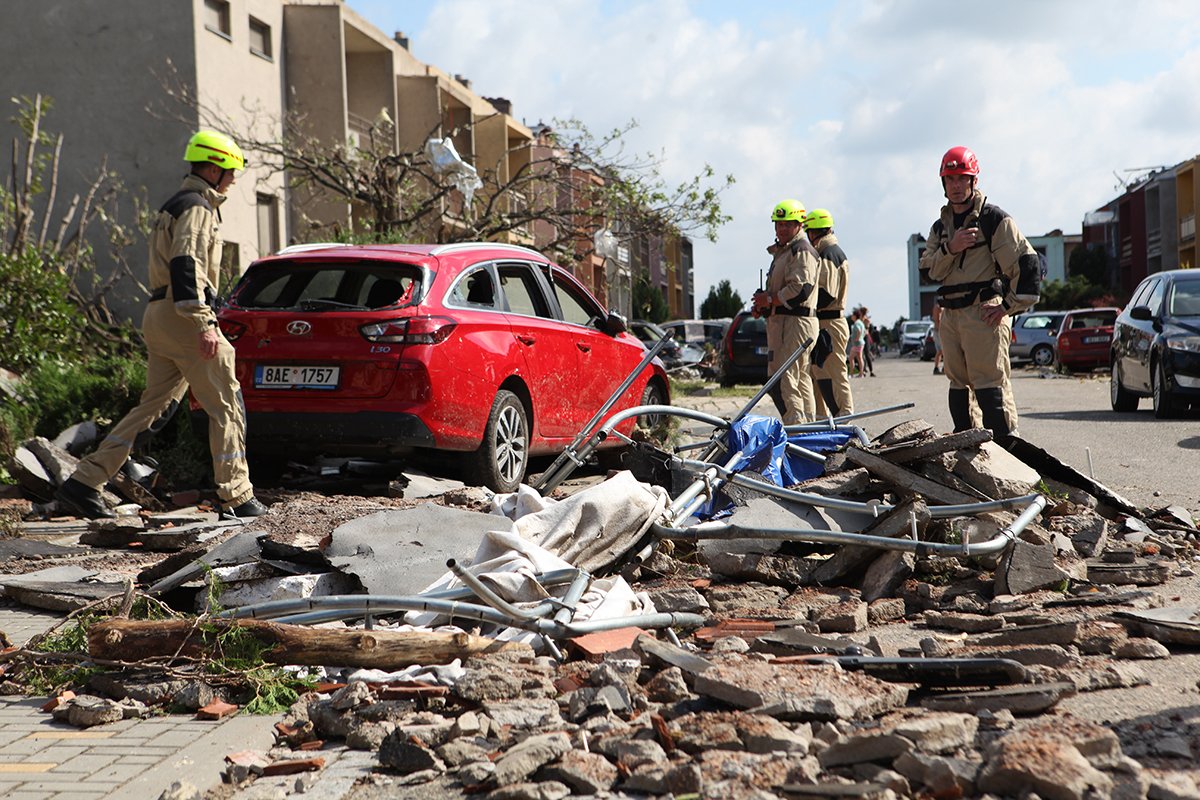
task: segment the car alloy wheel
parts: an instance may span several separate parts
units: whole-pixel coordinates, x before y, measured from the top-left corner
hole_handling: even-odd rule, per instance
[[[1161,360],[1156,363],[1151,373],[1152,383],[1152,392],[1153,408],[1155,417],[1161,419],[1168,419],[1174,417],[1174,402],[1171,396],[1169,385]]]
[[[1054,351],[1049,345],[1039,345],[1033,349],[1031,356],[1033,363],[1040,367],[1049,367],[1054,361]]]
[[[649,381],[643,392],[640,405],[646,406],[651,405],[662,405],[666,399],[661,387],[654,381]],[[665,415],[661,414],[647,414],[637,417],[637,426],[647,429],[654,428],[663,422]]]
[[[1112,360],[1110,371],[1110,403],[1113,410],[1117,412],[1131,412],[1137,409],[1140,399],[1123,387],[1119,360],[1115,355]]]
[[[497,394],[487,421],[484,438],[478,450],[472,455],[468,470],[470,479],[487,487],[498,493],[514,492],[525,475],[528,460],[529,434],[529,424],[525,409],[519,398],[510,391],[500,390]]]

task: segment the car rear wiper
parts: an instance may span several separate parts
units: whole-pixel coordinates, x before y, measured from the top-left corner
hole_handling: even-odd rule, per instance
[[[316,310],[324,308],[337,308],[351,310],[366,310],[366,306],[345,303],[329,299],[316,298],[314,299],[306,299],[297,304],[296,309],[307,311]]]

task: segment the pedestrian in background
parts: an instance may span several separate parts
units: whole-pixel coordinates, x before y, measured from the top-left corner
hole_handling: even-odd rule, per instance
[[[847,373],[861,377],[865,375],[865,363],[863,355],[866,333],[866,327],[862,320],[860,309],[853,309],[849,325],[850,360]]]
[[[949,149],[942,158],[940,175],[947,202],[932,227],[919,265],[933,280],[942,282],[936,297],[943,311],[940,322],[944,371],[949,380],[948,403],[956,431],[970,429],[970,395],[972,390],[981,411],[983,424],[1000,443],[1017,433],[1017,412],[1012,396],[1008,349],[1011,338],[1011,317],[1035,304],[1039,298],[1040,260],[1009,214],[988,203],[977,187],[979,168],[977,157],[969,148],[959,146]]]
[[[805,214],[804,229],[808,239],[820,255],[820,267],[818,275],[816,314],[820,330],[829,334],[830,353],[821,364],[812,363],[812,374],[816,387],[815,400],[817,417],[826,417],[830,411],[835,416],[853,413],[853,401],[847,369],[847,347],[849,339],[849,329],[844,316],[850,266],[848,259],[834,231],[832,214],[826,209],[814,209]]]
[[[768,374],[773,376],[806,340],[811,340],[810,349],[801,355],[774,386],[771,395],[785,424],[796,424],[816,419],[814,392],[809,370],[811,347],[819,333],[815,310],[819,255],[801,232],[805,209],[797,199],[784,199],[775,206],[771,216],[775,230],[775,241],[767,250],[773,256],[765,287],[753,295],[752,310],[754,316],[767,316],[768,356]]]
[[[143,334],[148,353],[146,386],[139,403],[109,433],[94,452],[81,461],[70,478],[60,487],[55,497],[66,506],[88,518],[113,517],[98,491],[124,465],[138,436],[149,430],[188,386],[209,417],[209,440],[217,493],[224,511],[239,517],[259,516],[268,510],[255,497],[248,471],[245,448],[245,416],[234,368],[234,350],[219,329],[214,308],[220,272],[222,241],[219,235],[220,207],[239,170],[244,169],[245,159],[238,145],[226,134],[202,130],[190,138],[183,158],[192,165],[180,188],[159,210],[150,236],[149,276],[152,293],[143,318]]]

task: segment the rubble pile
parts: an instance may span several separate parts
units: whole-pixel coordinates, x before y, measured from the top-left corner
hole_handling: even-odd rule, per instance
[[[257,618],[272,603],[299,603],[310,617],[280,626],[350,636],[343,660],[316,670],[324,684],[301,698],[278,724],[273,752],[230,755],[227,777],[233,783],[323,768],[317,750],[374,753],[373,783],[427,785],[498,799],[598,795],[751,798],[786,796],[897,797],[1200,797],[1200,723],[1193,699],[1181,698],[1176,719],[1154,716],[1108,728],[1079,716],[1070,703],[1089,693],[1154,684],[1158,663],[1200,644],[1200,612],[1155,589],[1173,578],[1192,576],[1199,532],[1183,508],[1141,509],[1025,441],[1002,447],[981,430],[943,436],[912,419],[868,442],[856,441],[826,456],[822,475],[778,493],[751,482],[724,481],[719,495],[730,507],[702,526],[667,517],[661,491],[620,472],[597,486],[602,504],[578,494],[558,504],[515,495],[486,515],[479,497],[462,488],[415,507],[382,509],[320,529],[290,526],[282,510],[238,528],[205,521],[91,523],[78,548],[177,551],[142,570],[138,582],[151,593],[196,604],[214,578],[224,585],[221,602]],[[436,642],[443,659],[426,663],[412,653],[434,651],[432,634],[412,633],[409,598],[458,584],[443,575],[446,563],[506,562],[508,546],[546,574],[542,552],[603,579],[604,589],[622,597],[617,623],[588,633],[532,624],[510,636],[483,618],[453,620],[461,629]],[[181,703],[201,710],[230,700],[217,685],[117,679],[101,673],[81,697],[63,698],[53,713],[78,725],[142,712],[138,704]],[[32,603],[31,584],[60,598],[89,578],[32,574],[0,576],[6,594]],[[551,595],[554,614],[579,611],[557,588],[536,584],[542,595],[507,598],[527,608]],[[133,633],[119,624],[98,632],[92,655]],[[392,635],[427,639],[395,657],[383,644]],[[334,613],[335,599],[372,597],[371,609]],[[483,579],[493,591],[528,591],[493,576]],[[663,615],[704,624],[648,624]],[[600,535],[621,528],[611,546]]]

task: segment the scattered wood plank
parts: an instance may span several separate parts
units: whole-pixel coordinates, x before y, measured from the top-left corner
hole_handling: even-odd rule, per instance
[[[238,628],[253,636],[269,648],[264,654],[266,662],[283,665],[336,665],[393,670],[412,665],[440,664],[481,654],[508,651],[533,652],[527,644],[500,641],[464,633],[402,632],[354,629],[330,629],[253,620],[134,620],[112,619],[97,624],[89,630],[88,653],[97,658],[128,661],[132,653],[141,658],[169,658],[177,654],[193,658],[218,658],[217,637]]]
[[[966,504],[978,502],[976,498],[934,482],[857,447],[851,446],[845,450],[848,460],[865,468],[873,474],[893,484],[901,489],[919,494],[929,501],[950,505]]]
[[[932,457],[964,448],[973,448],[993,439],[991,430],[979,428],[941,436],[929,441],[906,443],[887,448],[882,448],[876,451],[877,455],[894,464],[903,464]]]

